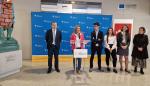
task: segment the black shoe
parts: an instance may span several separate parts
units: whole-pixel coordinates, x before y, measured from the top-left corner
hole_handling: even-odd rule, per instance
[[[116,69],[113,69],[114,74],[115,73],[118,73]]]
[[[140,72],[143,76],[144,74],[144,72],[142,68],[140,71]]]
[[[98,68],[99,71],[101,71],[101,68]]]
[[[139,72],[143,75],[144,75],[144,72],[142,71]]]
[[[129,70],[125,69],[125,72],[130,73],[131,73]]]
[[[61,71],[59,69],[55,69],[57,70],[55,71],[59,73]]]
[[[107,71],[110,72],[110,68],[108,67],[107,66]]]
[[[134,71],[136,74],[137,70],[137,67],[135,67]]]
[[[47,73],[51,73],[52,70],[50,69],[48,69]]]
[[[89,72],[92,72],[94,70],[91,68],[90,67]]]
[[[101,72],[103,72],[105,71],[100,68],[97,69]]]

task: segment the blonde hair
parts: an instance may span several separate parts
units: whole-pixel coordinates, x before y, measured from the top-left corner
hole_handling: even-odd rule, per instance
[[[81,29],[80,25],[76,25],[74,29],[74,33],[76,34],[77,33],[77,29],[80,29],[78,28],[79,26],[81,31]]]

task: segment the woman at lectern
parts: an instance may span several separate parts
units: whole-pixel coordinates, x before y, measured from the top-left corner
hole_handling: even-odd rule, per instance
[[[106,59],[107,71],[110,72],[109,62],[110,60],[110,56],[111,54],[113,65],[113,72],[116,73],[117,73],[116,67],[117,59],[116,53],[117,43],[116,37],[113,32],[113,28],[109,28],[104,38],[105,47]]]
[[[140,73],[143,74],[144,74],[143,68],[146,68],[146,60],[148,57],[148,52],[147,47],[149,42],[148,41],[148,37],[145,33],[146,31],[144,27],[140,27],[139,29],[139,33],[134,36],[133,43],[134,45],[132,53],[132,64],[135,68],[134,71],[136,74],[138,66],[140,69]]]
[[[81,31],[81,28],[78,24],[75,28],[75,29],[71,36],[70,41],[70,42],[72,46],[72,53],[74,49],[83,49],[84,47],[84,35]],[[76,70],[75,72],[80,73],[81,65],[82,59],[80,58],[75,58],[77,59],[73,58],[73,64],[74,70]],[[75,60],[76,62],[78,64],[75,64]],[[75,68],[76,66],[76,69]]]

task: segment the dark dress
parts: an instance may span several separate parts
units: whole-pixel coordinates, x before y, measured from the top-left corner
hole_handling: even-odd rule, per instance
[[[124,56],[128,56],[129,52],[130,38],[130,34],[128,33],[127,32],[125,36],[126,42],[127,43],[122,43],[123,41],[123,36],[122,32],[119,32],[117,35],[117,55]],[[125,49],[124,49],[120,46],[125,45],[128,47]]]
[[[147,47],[149,42],[148,41],[148,36],[144,34],[137,34],[134,36],[133,43],[134,45],[132,53],[132,65],[138,67],[142,68],[146,68],[146,60],[148,57],[148,52]],[[143,48],[143,51],[139,51],[138,49],[139,47]]]

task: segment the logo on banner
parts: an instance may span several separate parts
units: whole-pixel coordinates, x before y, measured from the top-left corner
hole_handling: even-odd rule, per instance
[[[35,24],[34,27],[37,28],[42,28],[42,26],[38,25]]]
[[[88,21],[89,20],[93,20],[95,18],[91,17],[87,16],[89,17],[86,17]]]
[[[63,30],[60,32],[64,33],[68,33],[68,31]]]
[[[51,17],[56,18],[60,18],[60,16],[56,16],[54,15]]]
[[[109,18],[105,17],[104,17],[102,19],[107,21],[111,20]]]
[[[64,24],[68,24],[70,22],[66,21],[63,21],[62,19],[61,23]]]
[[[47,20],[43,20],[44,23],[49,23],[53,21]]]
[[[78,18],[74,16],[70,16],[71,19],[76,19]]]
[[[85,24],[85,22],[80,21],[77,23],[81,24]]]
[[[38,17],[44,17],[42,15],[38,15],[36,14],[33,16]]]

